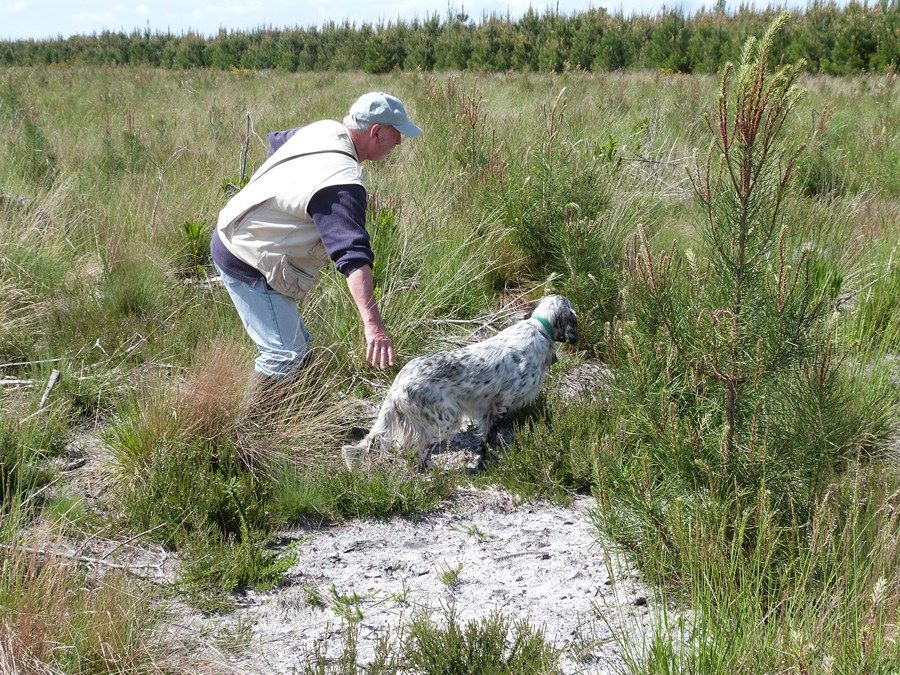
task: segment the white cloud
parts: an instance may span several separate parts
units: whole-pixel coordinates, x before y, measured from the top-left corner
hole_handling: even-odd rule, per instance
[[[12,12],[22,12],[26,10],[28,6],[24,0],[19,0],[12,5]]]
[[[70,16],[71,20],[78,24],[87,24],[92,25],[98,28],[108,27],[110,23],[116,21],[117,15],[110,9],[96,11],[84,10],[73,12]]]

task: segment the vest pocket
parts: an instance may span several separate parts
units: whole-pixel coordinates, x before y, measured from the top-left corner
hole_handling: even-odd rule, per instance
[[[272,278],[267,280],[271,287],[281,293],[298,300],[302,299],[308,292],[315,282],[317,274],[311,274],[292,264],[287,257],[282,256],[276,263],[271,273]]]

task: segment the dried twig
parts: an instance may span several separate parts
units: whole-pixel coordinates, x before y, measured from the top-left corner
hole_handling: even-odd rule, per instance
[[[101,559],[105,559],[121,548],[128,545],[137,539],[153,532],[163,527],[167,523],[159,523],[158,525],[138,533],[123,541],[116,544],[112,549],[101,556]]]
[[[77,553],[43,548],[21,547],[9,544],[0,544],[0,549],[50,557],[58,557],[86,564],[121,570],[130,575],[157,585],[163,585],[167,582],[158,579],[151,575],[140,574],[135,570],[155,570],[161,577],[164,573],[162,567],[163,563],[127,564],[114,563],[109,561]]]
[[[30,379],[16,378],[0,378],[0,386],[8,386],[13,387],[26,386],[30,386],[34,384],[34,380]]]
[[[48,363],[53,363],[58,362],[62,360],[61,358],[54,358],[50,359],[46,359],[30,361],[14,362],[0,364],[0,369],[19,367]]]

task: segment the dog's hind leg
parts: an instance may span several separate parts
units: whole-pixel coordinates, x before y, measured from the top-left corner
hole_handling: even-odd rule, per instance
[[[443,451],[446,448],[447,442],[443,440],[437,440],[420,447],[417,451],[415,459],[416,466],[420,470],[428,470],[434,467],[434,463],[432,458],[434,453]]]
[[[373,452],[385,455],[391,448],[394,436],[393,429],[397,412],[394,407],[390,393],[382,405],[378,417],[364,438],[353,444],[342,446],[342,453],[345,465],[349,471],[361,467]]]

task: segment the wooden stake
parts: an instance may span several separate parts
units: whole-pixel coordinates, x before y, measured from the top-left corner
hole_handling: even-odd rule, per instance
[[[252,119],[248,111],[246,115],[246,132],[240,160],[239,171],[239,188],[243,186],[245,178],[246,170],[247,157],[249,149]]]
[[[60,376],[60,370],[53,369],[49,378],[38,407],[38,411],[42,410],[46,405],[51,391],[58,381]]]

